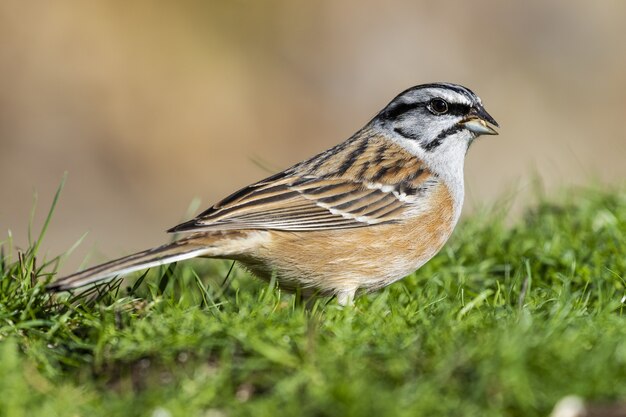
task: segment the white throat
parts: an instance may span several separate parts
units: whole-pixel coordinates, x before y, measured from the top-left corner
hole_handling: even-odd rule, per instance
[[[431,151],[424,150],[417,141],[410,140],[400,135],[393,133],[393,141],[423,161],[425,165],[443,181],[448,187],[453,198],[455,223],[460,216],[464,199],[464,163],[469,144],[472,138],[470,137],[471,133],[466,131],[461,131],[448,137],[435,149]]]

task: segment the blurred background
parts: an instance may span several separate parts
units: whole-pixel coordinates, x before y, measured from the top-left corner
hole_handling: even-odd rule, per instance
[[[85,232],[90,232],[79,250],[61,269],[68,273],[92,251],[92,263],[168,241],[163,230],[186,218],[193,198],[201,199],[201,209],[239,188],[348,138],[401,90],[423,82],[446,81],[464,84],[480,95],[486,107],[501,125],[500,136],[483,138],[472,147],[466,164],[466,212],[494,201],[504,194],[514,196],[516,204],[525,205],[537,173],[550,191],[572,184],[622,183],[626,175],[626,2],[550,1],[504,2],[487,0],[468,2],[398,1],[380,3],[367,0],[306,2],[302,1],[77,1],[33,2],[6,0],[0,1],[0,241],[10,228],[16,245],[25,247],[34,191],[39,195],[34,223],[38,231],[64,171],[70,174],[43,247],[53,256],[66,250]]]

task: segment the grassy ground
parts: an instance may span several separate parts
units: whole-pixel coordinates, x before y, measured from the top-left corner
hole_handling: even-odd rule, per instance
[[[141,284],[93,295],[87,299],[50,298],[42,288],[57,264],[37,258],[38,239],[25,254],[12,251],[9,240],[3,245],[0,276],[0,416],[62,415],[79,416],[276,416],[450,415],[487,416],[547,416],[557,399],[572,393],[602,403],[626,398],[626,323],[624,313],[626,254],[626,191],[579,190],[566,197],[538,203],[511,226],[505,226],[504,217],[494,212],[465,219],[446,248],[420,271],[380,292],[358,298],[355,308],[340,309],[333,300],[321,299],[308,312],[291,296],[257,281],[235,267],[226,286],[221,285],[231,264],[219,261],[203,261],[150,272]]]

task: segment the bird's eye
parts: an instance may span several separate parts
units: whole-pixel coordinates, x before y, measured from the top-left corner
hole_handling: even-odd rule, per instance
[[[438,98],[436,98],[431,100],[428,106],[429,110],[434,114],[440,115],[448,112],[449,106],[448,108],[448,104],[445,100]]]

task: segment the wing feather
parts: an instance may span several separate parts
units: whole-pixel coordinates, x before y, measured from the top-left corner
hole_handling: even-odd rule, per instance
[[[308,231],[353,228],[398,221],[404,218],[409,210],[415,211],[428,196],[430,188],[440,180],[412,156],[401,149],[392,148],[380,141],[366,147],[361,144],[347,145],[337,150],[332,156],[337,160],[343,160],[345,165],[350,165],[341,176],[336,169],[334,174],[324,174],[318,171],[326,165],[315,158],[240,190],[219,202],[195,218],[172,228],[169,232],[181,232],[211,230],[256,229],[294,231]],[[362,152],[368,158],[382,158],[369,165],[364,165],[363,159],[352,158],[358,152]],[[379,165],[379,170],[372,169],[370,165]],[[316,158],[327,158],[325,153]]]
[[[333,179],[316,179],[305,183],[291,185],[287,184],[271,185],[267,188],[251,188],[247,195],[240,195],[231,202],[221,202],[194,219],[172,229],[173,232],[188,231],[242,229],[264,229],[294,231],[307,231],[352,228],[400,220],[405,212],[412,204],[405,198],[399,196],[399,185],[392,188],[373,185],[369,183],[357,182],[339,178]],[[419,190],[412,197],[414,201],[421,199]]]

